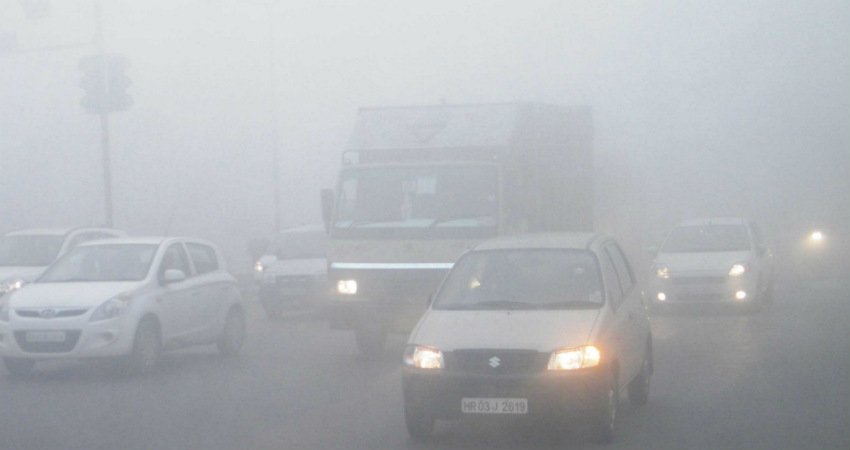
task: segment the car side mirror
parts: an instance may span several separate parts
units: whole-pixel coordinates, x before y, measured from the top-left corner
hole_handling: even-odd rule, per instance
[[[323,220],[326,224],[328,228],[332,217],[333,208],[335,199],[334,197],[334,193],[332,189],[321,189],[322,214]]]
[[[169,269],[164,272],[163,279],[163,284],[167,285],[173,283],[183,281],[186,279],[186,274],[182,270],[176,269]]]

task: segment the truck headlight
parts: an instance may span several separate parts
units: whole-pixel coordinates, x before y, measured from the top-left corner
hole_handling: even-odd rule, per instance
[[[551,356],[548,365],[548,370],[573,370],[598,366],[601,358],[599,350],[593,346],[583,346],[581,347],[570,348],[554,351]]]
[[[731,268],[728,274],[733,277],[742,275],[747,272],[749,268],[747,263],[735,263]]]
[[[407,366],[422,369],[444,369],[444,360],[442,352],[440,350],[433,347],[409,345],[411,346],[406,347],[404,354],[404,362]]]
[[[353,295],[357,293],[358,289],[358,285],[356,280],[351,279],[347,280],[339,280],[337,283],[337,292],[341,294]]]
[[[91,322],[112,319],[120,316],[128,307],[131,298],[127,295],[122,295],[110,299],[103,303],[95,310],[90,319]]]

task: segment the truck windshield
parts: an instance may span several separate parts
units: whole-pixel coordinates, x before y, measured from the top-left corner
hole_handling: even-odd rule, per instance
[[[58,254],[62,245],[64,238],[62,235],[13,235],[0,238],[0,266],[28,266],[33,267],[50,265]]]
[[[441,234],[448,229],[496,229],[498,222],[498,171],[494,165],[450,165],[442,166],[430,165],[426,166],[390,166],[353,168],[343,172],[334,230],[347,234],[367,234],[381,230],[384,234],[389,230],[418,230],[413,233]]]

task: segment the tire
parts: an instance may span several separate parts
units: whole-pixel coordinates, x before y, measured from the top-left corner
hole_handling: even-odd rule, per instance
[[[30,374],[31,374],[35,364],[34,360],[22,358],[3,358],[3,362],[6,369],[13,377],[20,378],[25,377]]]
[[[238,355],[244,342],[246,327],[244,313],[240,308],[234,307],[228,313],[222,334],[216,342],[216,345],[220,353],[225,356],[234,356]]]
[[[161,335],[159,325],[156,320],[149,318],[144,318],[138,325],[134,338],[133,348],[128,358],[129,369],[134,373],[139,374],[149,373],[154,371],[159,362],[162,351]]]
[[[613,441],[615,433],[619,404],[619,388],[617,379],[617,375],[612,373],[609,387],[601,398],[597,410],[596,416],[591,424],[591,439],[597,443],[604,444],[609,444]]]
[[[357,346],[362,355],[369,357],[377,357],[383,352],[387,336],[387,332],[382,330],[356,330],[355,334],[355,338]]]
[[[409,434],[413,440],[420,442],[426,442],[430,439],[434,429],[435,421],[434,417],[421,407],[413,407],[405,403],[405,423]]]
[[[650,385],[650,380],[652,372],[651,353],[651,348],[647,346],[640,373],[630,382],[627,388],[628,397],[631,405],[637,407],[646,405],[649,399]]]

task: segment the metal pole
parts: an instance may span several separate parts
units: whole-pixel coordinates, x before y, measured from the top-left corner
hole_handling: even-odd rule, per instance
[[[100,112],[102,157],[103,162],[104,194],[105,222],[107,227],[113,227],[112,187],[110,154],[109,149],[109,135],[108,112]],[[96,28],[95,41],[97,52],[101,60],[104,91],[106,90],[106,83],[108,79],[103,29],[103,23],[102,0],[94,0],[94,11]]]
[[[274,218],[274,224],[275,228],[272,236],[276,237],[280,231],[281,227],[280,196],[279,161],[279,140],[278,119],[279,115],[278,111],[275,54],[275,38],[273,18],[273,6],[271,2],[266,3],[268,20],[269,34],[269,52],[271,99],[272,137],[272,155]]]

